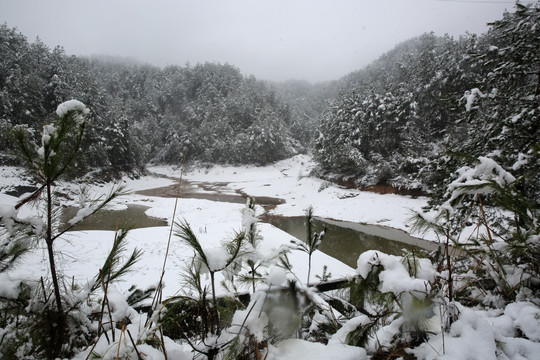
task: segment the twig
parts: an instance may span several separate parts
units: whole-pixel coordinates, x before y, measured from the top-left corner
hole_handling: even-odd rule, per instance
[[[445,354],[445,331],[443,323],[441,321],[441,330],[442,338],[443,354]],[[439,305],[440,319],[443,319],[442,310],[442,306],[440,303]]]
[[[40,284],[41,284],[44,295],[45,303],[49,303],[48,302],[49,299],[48,299],[44,283],[43,277],[41,275],[40,280]]]
[[[479,197],[479,206],[481,213],[483,222],[485,226],[490,243],[491,244],[493,243],[493,239],[491,233],[486,217],[484,209],[483,202],[481,197]]]
[[[106,298],[107,308],[111,326],[112,331],[112,335],[113,343],[115,340],[115,326],[112,318],[112,314],[110,306],[110,301],[109,303],[107,292],[108,294],[108,286],[110,282],[110,278],[111,272],[112,267],[109,267],[109,271],[107,275],[107,280],[105,284],[105,292],[104,301],[106,296]],[[118,235],[118,229],[119,217],[117,217],[114,242],[116,242]]]
[[[118,360],[119,359],[121,343],[122,341],[122,336],[124,333],[125,329],[125,325],[122,325],[122,329],[120,335],[119,341],[118,344],[117,355],[116,359]]]
[[[270,351],[269,352],[268,341],[265,343],[266,347],[266,352],[265,356],[263,360],[266,360],[268,356]]]
[[[126,329],[128,335],[133,346],[139,360],[142,360],[142,358],[139,352],[130,332],[129,329]]]
[[[97,344],[99,340],[100,336],[95,340],[95,341],[85,360],[88,360],[93,353],[94,350],[97,345]]]
[[[104,282],[102,271],[100,269],[100,275],[102,287],[104,291],[104,296],[102,305],[101,320],[100,318],[101,324],[101,326],[104,330],[104,327],[102,321],[104,310],[105,304],[107,307],[108,313],[110,321],[111,329],[113,330],[112,333],[112,337],[113,343],[115,340],[115,336],[114,325],[111,312],[110,305],[107,294],[109,282],[109,276],[106,282]],[[106,331],[103,332],[106,334],[107,340],[108,338]]]
[[[168,359],[167,353],[164,340],[163,332],[160,325],[159,331],[161,340],[161,344],[163,352],[163,353],[165,360],[169,360]]]
[[[102,288],[104,292],[103,302],[101,307],[100,318],[98,326],[98,336],[99,336],[102,329],[102,327],[104,331],[103,322],[103,316],[105,309],[106,302],[108,308],[109,316],[111,316],[110,308],[109,306],[107,293],[108,289],[108,285],[109,281],[107,281],[106,285],[104,282],[102,269],[99,270],[99,275],[101,283]],[[118,232],[118,228],[119,218],[117,217],[116,227],[115,232],[115,237],[114,241],[115,243],[117,238]],[[108,336],[104,330],[105,334],[108,342],[109,342],[109,340]],[[112,318],[110,318],[111,324],[112,329],[113,327]],[[113,342],[115,336],[113,330]],[[110,276],[110,271],[109,274]]]

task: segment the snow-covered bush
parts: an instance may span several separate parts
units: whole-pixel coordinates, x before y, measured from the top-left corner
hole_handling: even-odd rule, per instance
[[[521,191],[522,178],[516,178],[491,158],[487,157],[479,157],[473,164],[460,168],[454,181],[449,184],[445,197],[446,201],[429,214],[418,214],[416,220],[420,227],[433,229],[442,237],[448,239],[451,245],[460,250],[458,254],[465,255],[463,261],[459,263],[462,272],[469,273],[456,280],[454,288],[463,297],[468,297],[469,301],[499,307],[509,302],[527,297],[529,293],[537,291],[540,281],[540,270],[538,263],[540,256],[540,244],[538,240],[540,233],[539,205],[537,200],[526,198]]]
[[[399,354],[405,348],[415,346],[424,341],[430,328],[430,322],[436,306],[434,298],[437,293],[438,275],[431,261],[426,258],[418,258],[414,253],[401,256],[388,255],[378,251],[371,250],[359,255],[357,271],[358,277],[349,284],[348,293],[350,306],[346,312],[349,319],[344,322],[342,328],[332,336],[331,342],[341,341],[350,345],[365,347],[368,353],[389,354]]]

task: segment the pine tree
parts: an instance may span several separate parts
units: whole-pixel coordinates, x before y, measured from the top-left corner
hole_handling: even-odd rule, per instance
[[[58,212],[60,208],[55,200],[54,186],[68,171],[80,149],[86,124],[86,117],[89,111],[81,101],[71,100],[59,105],[56,112],[58,118],[50,124],[44,125],[39,144],[34,144],[29,138],[25,128],[19,127],[15,128],[14,137],[19,157],[24,164],[28,173],[37,179],[38,189],[34,192],[20,201],[15,207],[15,210],[28,203],[43,200],[46,213],[42,219],[35,219],[32,223],[32,227],[41,229],[34,232],[39,241],[44,241],[47,249],[51,280],[53,285],[54,308],[47,309],[46,313],[48,317],[47,323],[51,350],[50,357],[60,356],[62,347],[69,337],[66,320],[68,310],[64,306],[60,273],[56,267],[54,242],[79,221],[102,208],[121,193],[121,188],[113,191],[101,202],[89,207],[80,209],[76,217],[69,222],[70,226],[61,230],[57,221]]]

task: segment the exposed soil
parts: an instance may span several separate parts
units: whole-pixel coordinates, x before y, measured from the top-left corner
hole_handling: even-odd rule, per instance
[[[332,178],[327,180],[337,184],[348,189],[353,189],[381,194],[389,194],[406,195],[415,197],[424,196],[427,194],[420,189],[416,188],[411,189],[382,184],[376,185],[372,185],[364,187],[360,187],[352,181],[341,178]]]
[[[192,182],[182,180],[180,187],[176,184],[168,186],[138,191],[136,193],[141,195],[163,197],[171,197],[203,199],[214,201],[236,203],[244,204],[249,196],[240,190],[232,190],[226,186],[229,184],[225,182],[218,183]],[[262,206],[266,211],[270,211],[278,205],[285,202],[283,199],[270,197],[258,196],[254,197],[256,204]]]
[[[15,186],[11,189],[4,192],[6,193],[4,194],[16,197],[20,197],[22,195],[27,193],[31,193],[37,190],[38,189],[36,186],[18,185],[19,186]]]
[[[372,192],[380,194],[390,194],[407,195],[415,197],[427,195],[420,189],[397,188],[390,185],[372,185],[362,188],[359,190]]]
[[[126,209],[120,210],[103,210],[93,215],[86,218],[71,229],[72,231],[95,230],[115,230],[119,227],[140,228],[162,226],[167,226],[167,220],[148,216],[144,213],[149,207],[141,205],[129,204]],[[76,207],[67,207],[63,209],[62,219],[64,224],[74,217],[79,209]]]

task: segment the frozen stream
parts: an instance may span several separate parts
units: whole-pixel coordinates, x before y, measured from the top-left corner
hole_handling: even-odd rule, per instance
[[[381,226],[334,220],[326,218],[315,218],[315,228],[317,232],[326,228],[326,234],[320,250],[354,268],[359,255],[366,250],[375,249],[386,253],[398,255],[402,253],[402,249],[414,250],[420,248],[431,250],[437,249],[437,243],[413,237],[402,230]],[[167,226],[166,220],[147,216],[145,212],[148,206],[129,204],[125,210],[107,210],[86,219],[75,227],[74,230],[115,230],[117,224],[126,225],[132,228]],[[269,223],[299,239],[305,241],[306,237],[305,217],[288,217],[277,215],[269,215],[268,211],[283,200],[265,197],[256,197],[256,202],[267,211],[261,217],[262,222]],[[207,193],[200,193],[184,191],[181,197],[186,198],[196,198],[222,202],[245,203],[246,199],[245,193],[225,194],[219,192],[219,186],[212,186],[212,184],[204,184],[208,188],[212,187],[215,191]],[[141,195],[165,197],[174,197],[174,185],[137,192]],[[65,217],[70,219],[77,210],[72,207],[65,210]]]

